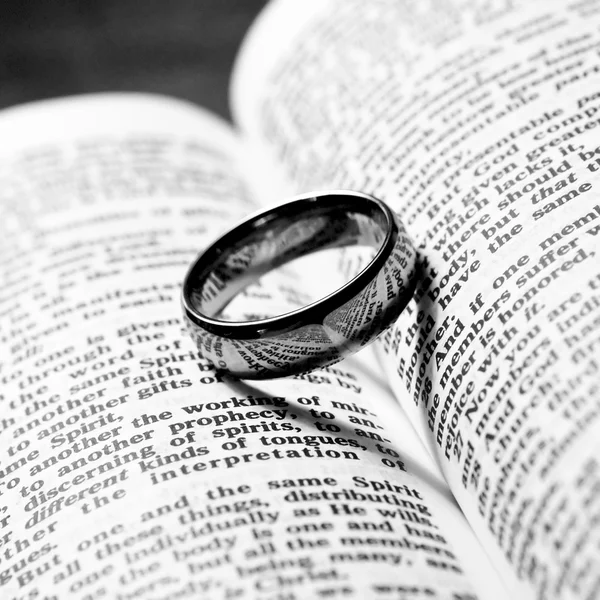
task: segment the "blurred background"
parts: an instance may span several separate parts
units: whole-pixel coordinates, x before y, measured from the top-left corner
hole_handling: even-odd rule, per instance
[[[267,0],[3,0],[0,6],[0,108],[50,97],[104,91],[129,91],[161,93],[189,100],[208,108],[229,119],[228,84],[234,59],[244,34]]]

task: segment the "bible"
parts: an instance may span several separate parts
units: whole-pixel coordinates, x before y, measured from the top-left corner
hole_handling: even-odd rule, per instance
[[[200,108],[174,99],[140,94],[102,94],[52,100],[8,109],[1,114],[0,257],[0,593],[8,599],[220,599],[295,600],[304,598],[591,599],[600,595],[600,496],[598,368],[600,207],[598,193],[600,99],[598,58],[600,13],[595,2],[428,2],[274,0],[257,19],[243,44],[231,82],[232,126]],[[203,248],[247,214],[289,196],[319,189],[355,189],[383,199],[398,213],[418,249],[418,283],[414,298],[395,324],[372,347],[340,363],[306,374],[273,381],[239,381],[220,372],[197,351],[182,324],[179,287],[190,263]],[[365,258],[353,248],[283,268],[250,285],[227,309],[229,318],[252,319],[293,310],[360,271]]]

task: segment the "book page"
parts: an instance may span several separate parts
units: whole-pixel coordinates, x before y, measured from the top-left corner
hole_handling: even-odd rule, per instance
[[[598,403],[599,259],[600,212],[598,190],[600,159],[597,131],[600,112],[599,76],[600,8],[597,2],[439,2],[333,1],[273,4],[246,43],[233,89],[235,115],[251,146],[262,149],[286,168],[290,185],[300,190],[344,187],[374,194],[395,208],[413,236],[421,254],[420,284],[413,303],[380,345],[396,392],[437,460],[464,512],[517,598],[593,598],[600,594],[599,462],[600,408]]]
[[[12,600],[70,598],[80,599],[250,598],[263,600],[329,597],[474,599],[478,597],[466,571],[467,553],[480,551],[439,473],[376,371],[364,359],[345,362],[312,374],[263,383],[230,380],[202,358],[182,326],[179,292],[188,264],[205,245],[255,207],[237,168],[239,146],[228,126],[184,103],[144,96],[105,95],[43,103],[6,112],[1,116],[0,199],[1,246],[0,345],[0,596]],[[258,282],[244,293],[241,317],[288,310],[309,300],[293,274],[282,273],[274,289]],[[486,598],[498,597],[501,587],[495,583]]]

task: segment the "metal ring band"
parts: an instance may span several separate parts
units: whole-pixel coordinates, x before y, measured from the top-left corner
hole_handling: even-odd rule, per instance
[[[183,312],[188,328],[202,355],[219,369],[240,378],[265,379],[293,375],[336,363],[370,343],[393,323],[412,297],[416,282],[416,251],[401,222],[386,204],[367,194],[341,190],[315,193],[299,196],[284,204],[253,215],[224,235],[197,258],[185,277],[182,294]],[[303,308],[275,317],[243,322],[219,320],[218,316],[228,303],[249,284],[273,269],[298,257],[327,248],[338,248],[359,244],[374,248],[375,256],[356,276],[333,293]]]

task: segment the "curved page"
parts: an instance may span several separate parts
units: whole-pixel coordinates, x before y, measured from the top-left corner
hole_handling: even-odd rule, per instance
[[[598,58],[600,14],[595,3],[547,1],[513,2],[365,2],[332,0],[328,2],[276,3],[253,32],[240,62],[234,89],[234,110],[253,147],[262,148],[283,165],[295,189],[344,187],[374,194],[387,201],[400,214],[421,250],[420,283],[414,302],[383,341],[382,348],[394,388],[443,471],[464,512],[517,598],[593,598],[599,594],[599,433],[598,374],[600,206],[597,187],[600,159],[597,130],[600,107]]]

